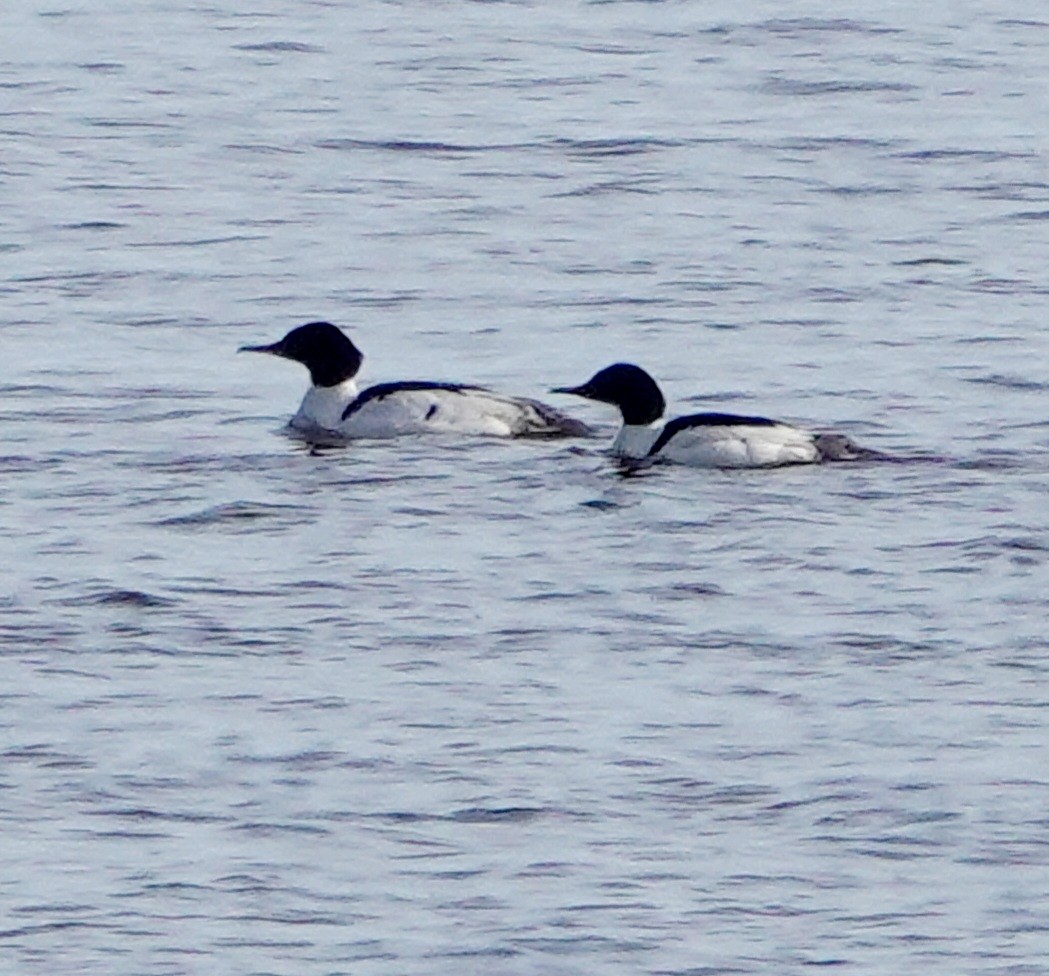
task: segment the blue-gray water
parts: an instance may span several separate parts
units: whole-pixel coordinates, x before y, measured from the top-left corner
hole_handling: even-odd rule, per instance
[[[566,3],[23,2],[6,11],[0,50],[1,530],[0,950],[5,974],[492,974],[1045,973],[1049,951],[1049,758],[1047,668],[1049,29],[1044,4]],[[460,379],[534,396],[620,358],[639,361],[661,380],[675,411],[724,407],[838,429],[909,462],[725,474],[669,468],[622,480],[595,444],[408,441],[312,453],[280,433],[307,380],[297,365],[233,353],[319,316],[344,325],[367,354],[366,379]],[[570,405],[610,437],[614,418],[594,406]]]

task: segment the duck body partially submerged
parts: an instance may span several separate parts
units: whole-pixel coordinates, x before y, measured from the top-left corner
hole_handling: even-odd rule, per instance
[[[533,399],[510,396],[476,385],[418,380],[383,383],[359,391],[356,380],[364,358],[352,341],[335,324],[312,321],[293,330],[272,344],[242,346],[241,351],[263,352],[302,363],[310,372],[311,384],[289,425],[298,432],[345,439],[384,438],[425,434],[458,434],[472,436],[553,438],[589,436],[589,426],[550,406]]]
[[[697,467],[718,468],[757,468],[816,463],[832,460],[853,460],[874,454],[856,445],[843,435],[818,433],[765,417],[716,412],[699,413],[677,417],[661,425],[667,403],[655,380],[642,368],[630,363],[617,363],[601,370],[580,386],[556,388],[553,392],[570,394],[613,405],[619,409],[623,422],[611,447],[614,456],[633,463],[673,462]]]

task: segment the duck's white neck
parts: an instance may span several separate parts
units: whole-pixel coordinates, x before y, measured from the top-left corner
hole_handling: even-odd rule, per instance
[[[322,387],[314,385],[306,393],[297,412],[291,421],[291,426],[301,429],[320,428],[333,431],[338,429],[341,423],[343,411],[358,396],[358,389],[354,379],[349,379],[335,386]]]
[[[616,436],[611,449],[612,454],[618,457],[634,459],[642,459],[647,456],[649,450],[656,440],[660,432],[658,426],[640,425],[623,425]]]

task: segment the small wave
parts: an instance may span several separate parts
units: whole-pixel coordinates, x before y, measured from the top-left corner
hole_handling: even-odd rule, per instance
[[[954,550],[978,557],[988,557],[1004,555],[1049,553],[1049,541],[1031,536],[1014,535],[1002,536],[991,534],[969,538],[939,541],[926,544],[925,548],[933,550]]]
[[[923,658],[930,655],[937,656],[952,653],[954,649],[950,641],[934,639],[927,640],[902,638],[891,634],[845,632],[832,636],[833,645],[849,651],[859,651],[871,654],[883,663],[896,663]]]
[[[877,25],[847,18],[822,18],[801,17],[793,18],[771,19],[753,26],[759,31],[780,35],[801,35],[811,33],[841,33],[882,34],[901,33],[900,29]]]
[[[448,820],[463,823],[524,823],[532,821],[542,816],[546,811],[541,808],[519,807],[493,808],[469,807],[455,812],[447,817]]]
[[[881,35],[902,33],[904,29],[846,18],[796,17],[798,18],[775,18],[758,22],[738,24],[722,24],[703,29],[700,33],[718,36],[741,34],[771,35],[778,38],[803,38],[811,34],[842,34]]]
[[[215,814],[157,810],[143,807],[132,807],[95,810],[87,811],[89,816],[119,819],[142,823],[155,821],[164,822],[196,824],[212,824],[233,822],[233,816]]]
[[[138,590],[137,589],[107,589],[81,596],[73,597],[58,601],[67,606],[114,606],[144,609],[164,608],[176,605],[177,601]]]
[[[98,118],[90,118],[85,121],[87,125],[99,128],[114,129],[145,130],[170,130],[174,128],[173,123],[161,122],[138,119]]]
[[[896,154],[896,158],[908,160],[923,161],[962,161],[997,162],[1034,158],[1034,152],[1016,152],[953,148],[935,149],[910,151]]]
[[[792,137],[757,144],[770,149],[795,152],[849,149],[872,150],[885,150],[894,146],[894,140],[866,137],[842,136],[808,136]]]
[[[581,508],[582,507],[601,512],[614,511],[627,507],[631,507],[632,503],[626,503],[610,499],[599,498],[584,501],[579,503]]]
[[[594,197],[609,194],[627,193],[647,195],[653,195],[660,192],[654,179],[648,178],[628,179],[599,182],[567,191],[552,194],[552,198]]]
[[[237,143],[228,143],[225,148],[229,150],[263,155],[296,156],[303,155],[305,150],[295,147],[266,143],[257,143],[239,142]],[[280,226],[291,222],[290,220],[274,218],[252,219],[233,220],[229,221],[232,225],[248,226]]]
[[[328,139],[317,142],[316,148],[341,151],[371,150],[431,154],[465,154],[497,150],[502,151],[521,148],[517,146],[502,144],[466,144],[437,141],[402,139],[378,140],[346,139]]]
[[[553,151],[578,157],[601,158],[625,156],[654,152],[686,145],[683,141],[638,136],[606,139],[573,139],[561,138],[534,142],[512,143],[457,143],[434,140],[397,139],[369,140],[350,138],[325,139],[315,143],[317,148],[339,151],[384,151],[444,155],[478,154],[492,152]]]
[[[370,815],[378,818],[398,823],[437,822],[447,822],[479,824],[528,823],[552,812],[542,807],[467,807],[447,814],[421,813],[409,811],[389,811]]]
[[[295,823],[255,822],[240,824],[232,828],[237,831],[260,837],[275,837],[285,834],[300,834],[324,836],[332,833],[327,828],[311,824]]]
[[[81,929],[86,930],[98,930],[105,931],[107,927],[105,923],[73,920],[68,921],[50,922],[40,924],[19,926],[12,928],[0,929],[0,940],[6,941],[31,937],[35,938],[50,933]]]
[[[0,472],[11,474],[21,474],[36,473],[51,468],[60,466],[62,462],[57,458],[39,458],[16,455],[0,456]]]
[[[1026,455],[1013,451],[988,451],[977,457],[958,461],[955,466],[962,471],[1003,472],[1022,470],[1029,467],[1030,461]]]
[[[327,750],[308,750],[302,752],[283,755],[263,755],[257,756],[245,755],[237,757],[237,761],[246,764],[259,764],[264,765],[275,764],[288,767],[298,771],[305,771],[334,768],[343,764],[344,757],[343,753]],[[289,702],[281,702],[282,705],[292,704]]]
[[[695,583],[682,583],[669,586],[664,592],[671,598],[681,598],[721,596],[727,596],[726,590],[714,583],[693,582]]]
[[[596,158],[627,156],[678,148],[684,145],[683,141],[643,137],[625,137],[618,138],[583,140],[563,139],[554,140],[549,144],[550,148],[559,149],[574,155]]]
[[[974,377],[966,378],[964,382],[980,385],[988,385],[1021,392],[1043,392],[1049,389],[1049,383],[1033,380],[1013,374],[1006,374],[995,373]]]
[[[969,264],[969,262],[959,259],[932,256],[892,262],[895,266],[906,267],[947,266],[956,266]]]
[[[110,221],[87,221],[77,223],[62,225],[62,229],[71,230],[108,230],[121,229],[127,227],[127,224]]]
[[[116,73],[126,70],[126,65],[120,62],[90,62],[88,63],[81,63],[76,66],[86,71],[101,73]]]
[[[812,96],[877,92],[905,92],[915,90],[915,86],[907,83],[872,81],[850,81],[842,80],[820,81],[807,81],[777,77],[768,80],[760,86],[761,90],[774,95],[799,96],[803,97]]]
[[[856,185],[825,185],[817,188],[816,192],[829,194],[842,197],[858,197],[871,196],[894,195],[903,192],[899,187],[873,184],[860,184]]]
[[[178,527],[197,528],[262,521],[269,519],[287,519],[291,516],[304,514],[304,510],[299,506],[238,501],[219,505],[195,513],[167,518],[153,524],[163,527]]]
[[[610,44],[580,44],[575,46],[575,50],[585,54],[598,54],[639,56],[650,55],[656,52],[649,48]]]
[[[323,48],[311,44],[288,41],[273,41],[251,44],[239,44],[232,46],[237,50],[252,52],[291,53],[323,53]]]
[[[1036,286],[1031,280],[986,277],[974,280],[969,286],[971,290],[981,293],[999,295],[1014,295],[1044,292],[1040,286]]]
[[[236,234],[212,237],[132,242],[126,245],[130,248],[142,248],[197,247],[210,246],[214,245],[267,239],[265,235]]]

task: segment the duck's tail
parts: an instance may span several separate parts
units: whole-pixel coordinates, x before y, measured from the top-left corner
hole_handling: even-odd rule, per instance
[[[596,431],[587,424],[568,415],[563,412],[540,401],[528,399],[524,401],[531,409],[517,432],[517,436],[537,438],[587,438],[595,436]]]
[[[876,450],[859,445],[846,435],[839,433],[817,433],[814,442],[820,456],[819,460],[824,462],[849,461],[886,460],[889,456]]]

